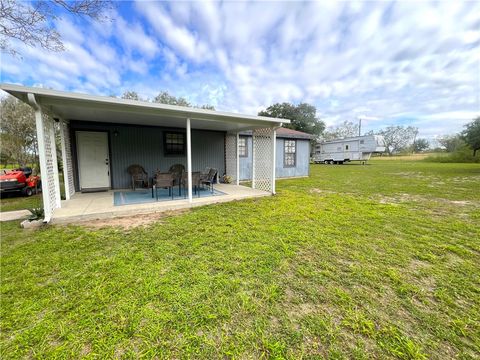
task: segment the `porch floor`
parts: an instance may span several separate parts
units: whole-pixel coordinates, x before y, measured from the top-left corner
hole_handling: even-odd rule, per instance
[[[90,220],[111,218],[131,215],[146,214],[182,209],[199,206],[249,198],[268,196],[272,194],[267,192],[240,185],[220,184],[216,184],[215,189],[223,193],[222,195],[203,197],[200,198],[193,196],[193,202],[190,204],[187,199],[164,201],[116,206],[114,204],[114,192],[119,190],[112,190],[104,192],[86,193],[75,193],[69,201],[64,200],[61,204],[61,208],[55,210],[50,223],[72,223]]]

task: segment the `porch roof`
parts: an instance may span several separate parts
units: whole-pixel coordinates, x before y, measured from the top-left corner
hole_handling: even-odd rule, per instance
[[[37,103],[54,117],[61,118],[65,120],[80,120],[97,122],[130,124],[184,128],[186,118],[191,118],[192,128],[211,130],[233,131],[280,126],[290,122],[290,120],[250,115],[170,105],[102,96],[68,92],[10,84],[1,84],[0,88],[28,104],[28,93],[33,94]]]

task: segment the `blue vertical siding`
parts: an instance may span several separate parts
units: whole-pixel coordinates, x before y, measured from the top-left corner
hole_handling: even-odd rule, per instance
[[[276,145],[276,174],[277,178],[287,177],[308,176],[309,172],[310,146],[310,140],[296,139],[297,149],[296,167],[284,167],[284,138],[277,138]],[[250,180],[252,177],[252,147],[253,143],[250,135],[247,140],[248,148],[248,157],[240,158],[240,180]]]
[[[252,144],[253,144],[251,135],[245,138],[247,138],[247,149],[248,147],[247,153],[248,157],[240,157],[239,159],[240,175],[240,180],[248,180],[252,178]]]
[[[114,124],[94,125],[76,122],[72,127],[76,130],[89,130],[108,131],[110,136],[111,170],[112,185],[114,189],[127,188],[132,184],[127,169],[131,164],[141,164],[151,177],[158,170],[165,172],[174,164],[183,164],[186,168],[186,156],[165,156],[163,149],[163,132],[170,130],[164,128],[156,127],[127,126]],[[224,136],[223,132],[198,130],[192,129],[192,171],[202,171],[207,167],[217,168],[220,176],[225,173]],[[181,129],[172,129],[171,131],[181,131]]]
[[[310,145],[310,141],[308,140],[296,139],[296,167],[284,167],[284,143],[286,139],[279,138],[277,139],[276,150],[277,155],[276,160],[276,176],[280,178],[281,177],[288,177],[309,176]]]

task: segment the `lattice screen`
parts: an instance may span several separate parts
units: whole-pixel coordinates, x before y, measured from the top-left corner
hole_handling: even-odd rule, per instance
[[[60,195],[56,188],[55,179],[55,175],[58,174],[58,168],[56,162],[56,149],[54,131],[54,120],[45,114],[42,114],[43,135],[39,134],[37,128],[37,134],[44,137],[44,141],[45,163],[46,167],[45,169],[41,168],[41,176],[43,196],[44,204],[45,218],[49,220],[54,210],[60,202]],[[39,151],[43,151],[40,148]]]
[[[68,183],[68,188],[70,197],[75,193],[74,180],[73,172],[73,168],[71,152],[71,145],[70,140],[69,127],[68,123],[64,122],[63,121],[61,129],[63,133],[62,134],[64,142],[65,149],[66,165],[66,169],[64,169],[64,173],[66,173],[66,179],[63,180]]]
[[[235,182],[237,178],[237,168],[236,164],[237,158],[237,138],[236,134],[226,134],[225,145],[226,169],[226,175],[231,176],[233,181]]]
[[[253,142],[254,150],[253,152],[255,159],[253,160],[254,164],[254,179],[253,184],[256,189],[265,190],[263,191],[273,192],[273,183],[276,179],[272,179],[273,171],[272,172],[273,160],[273,148],[272,144],[274,136],[274,130],[270,128],[265,128],[261,129],[257,129],[253,131]]]

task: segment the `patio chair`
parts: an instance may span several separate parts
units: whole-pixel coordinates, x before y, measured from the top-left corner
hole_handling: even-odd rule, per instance
[[[211,168],[210,167],[206,167],[202,173],[201,171],[201,177],[207,177],[209,172],[210,172]]]
[[[146,185],[148,188],[148,175],[147,173],[142,166],[137,164],[133,164],[128,167],[127,170],[131,177],[131,185],[133,190],[135,191],[136,189],[136,184],[138,183],[142,184],[139,186],[143,187]]]
[[[200,196],[200,192],[199,189],[201,181],[201,173],[199,172],[192,172],[192,186],[195,194],[199,196]],[[184,196],[185,198],[188,191],[185,190],[188,186],[188,174],[185,170],[184,172],[183,170],[181,180],[181,186],[184,188]]]
[[[215,178],[217,174],[217,169],[211,168],[208,174],[200,180],[202,186],[203,185],[208,185],[212,193],[214,192],[213,183],[214,185]]]
[[[181,195],[181,184],[182,172],[186,170],[185,169],[184,165],[180,164],[175,164],[171,166],[168,172],[174,175],[174,186],[177,185],[179,186],[179,195]]]
[[[155,177],[154,182],[152,189],[155,193],[156,199],[158,202],[158,188],[168,188],[169,190],[169,197],[170,195],[173,201],[173,195],[174,177],[172,173],[157,173]]]

